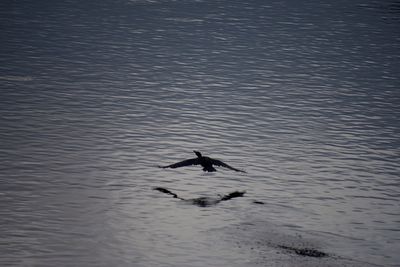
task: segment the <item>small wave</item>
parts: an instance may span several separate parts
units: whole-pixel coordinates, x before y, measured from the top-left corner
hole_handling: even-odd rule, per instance
[[[13,81],[32,81],[33,79],[33,77],[29,76],[17,76],[7,75],[5,76],[0,76],[0,80]]]
[[[179,22],[191,23],[192,22],[201,22],[205,21],[201,19],[185,18],[165,18],[165,20]]]

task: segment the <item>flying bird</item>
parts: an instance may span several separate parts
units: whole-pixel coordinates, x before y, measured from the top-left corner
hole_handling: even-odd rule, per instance
[[[209,157],[202,156],[202,154],[198,151],[193,151],[197,156],[197,158],[188,159],[180,162],[165,166],[158,166],[161,168],[176,168],[194,165],[200,165],[203,167],[203,171],[212,172],[218,171],[212,165],[224,167],[238,172],[245,172],[245,171],[234,168],[227,164],[219,160],[214,159]]]

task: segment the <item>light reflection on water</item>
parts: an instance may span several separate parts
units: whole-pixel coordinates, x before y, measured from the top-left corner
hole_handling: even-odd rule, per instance
[[[34,5],[28,1],[0,3],[2,31],[1,60],[0,187],[1,265],[77,266],[263,266],[267,261],[272,266],[365,265],[373,263],[388,266],[398,264],[399,222],[399,100],[397,71],[399,63],[398,5],[395,1],[327,4],[311,1],[305,5],[288,1],[232,3],[200,1],[104,1],[94,4],[72,1]],[[155,167],[194,156],[193,149],[223,160],[235,167],[248,170],[246,175],[223,170],[206,175],[197,167],[164,171]],[[214,197],[237,190],[247,190],[247,196],[207,208],[191,206],[152,190],[152,186],[164,186],[186,198],[202,196]],[[337,257],[319,262],[282,253],[275,246],[285,243],[310,243]],[[265,205],[252,204],[253,200],[264,201]]]

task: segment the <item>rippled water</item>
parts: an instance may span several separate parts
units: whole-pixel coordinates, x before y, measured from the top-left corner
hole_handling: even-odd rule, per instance
[[[343,266],[395,266],[399,264],[400,234],[400,157],[399,26],[400,5],[398,1],[337,1],[333,3],[286,1],[142,1],[5,1],[0,2],[1,43],[0,48],[0,164],[0,265],[5,266]],[[156,167],[194,156],[193,148],[248,172],[243,174],[221,169],[215,173],[203,173],[199,167],[163,170]],[[153,190],[154,186],[162,186],[185,198],[216,197],[237,190],[246,190],[246,196],[203,208],[191,205]],[[279,248],[289,246],[319,249],[330,256],[323,259],[302,257]]]

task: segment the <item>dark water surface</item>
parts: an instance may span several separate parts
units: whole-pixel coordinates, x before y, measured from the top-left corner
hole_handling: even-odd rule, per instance
[[[398,71],[400,67],[400,1],[342,1],[194,1],[153,0],[55,1],[2,0],[0,4],[0,200],[0,266],[289,266],[398,266],[400,262],[400,96]],[[155,167],[194,156],[193,149],[223,160],[237,168],[248,170],[243,174],[225,170],[204,174],[199,167],[165,170]],[[196,207],[151,189],[156,186],[167,188],[185,198],[214,197],[238,190],[247,190],[245,197],[224,201],[213,207]],[[320,259],[294,254],[288,247],[317,249],[330,255]],[[254,204],[254,199],[266,204]]]

